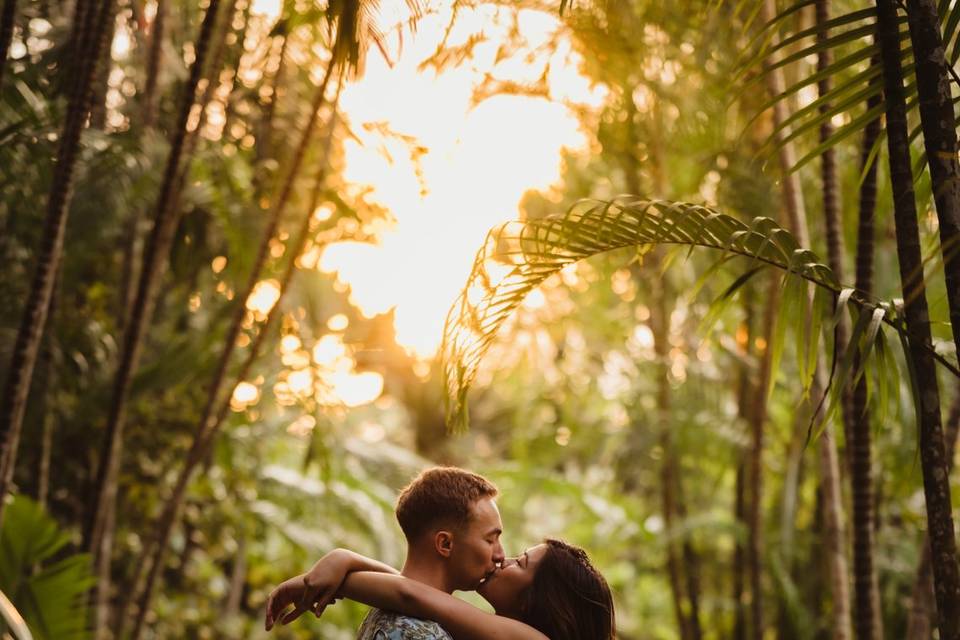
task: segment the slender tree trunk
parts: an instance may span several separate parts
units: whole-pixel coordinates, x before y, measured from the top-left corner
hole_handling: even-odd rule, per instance
[[[733,563],[733,599],[735,610],[734,615],[733,640],[746,640],[746,618],[744,608],[744,592],[745,582],[744,578],[745,560],[745,548],[739,536],[735,543]],[[735,487],[735,495],[734,516],[737,523],[746,523],[745,496],[745,484],[746,467],[742,460],[737,464]]]
[[[666,546],[666,566],[679,634],[682,640],[699,640],[702,636],[699,619],[696,577],[692,575],[697,561],[687,539],[679,547],[674,539],[676,519],[684,510],[681,504],[679,466],[672,436],[669,372],[669,311],[661,274],[659,272],[660,252],[655,248],[644,256],[639,278],[650,283],[650,324],[656,356],[657,404],[657,424],[662,452],[660,475],[661,506],[667,539]],[[623,170],[627,191],[635,195],[642,193],[639,177],[639,167],[633,153],[639,142],[634,128],[637,113],[629,89],[624,89],[629,143],[623,157]],[[666,188],[660,170],[663,153],[657,140],[652,140],[653,160],[650,167],[655,183],[654,190],[663,196]]]
[[[148,128],[154,125],[158,108],[158,94],[157,90],[158,78],[162,54],[162,47],[166,14],[166,0],[157,0],[156,11],[150,30],[150,41],[146,69],[146,78],[144,88],[142,118],[144,127]]]
[[[158,524],[157,544],[153,548],[153,557],[149,562],[150,567],[142,595],[138,604],[138,611],[131,637],[136,640],[140,637],[145,616],[149,608],[163,564],[164,557],[172,531],[177,522],[188,484],[197,465],[203,460],[206,450],[219,428],[222,418],[210,421],[227,375],[228,369],[246,313],[246,302],[259,280],[269,252],[270,242],[274,236],[313,135],[319,111],[325,101],[325,92],[335,67],[335,60],[331,59],[322,83],[317,89],[311,108],[311,114],[303,133],[279,196],[275,201],[262,236],[257,256],[244,290],[237,298],[235,311],[214,376],[207,394],[207,399],[201,419],[197,425],[190,451],[177,479],[173,493],[165,505]]]
[[[93,555],[100,570],[96,587],[98,609],[106,608],[110,589],[109,561],[112,534],[110,523],[113,519],[117,490],[116,481],[122,449],[124,420],[131,382],[138,365],[142,344],[154,307],[157,286],[165,271],[169,250],[180,212],[170,206],[175,197],[173,192],[178,180],[189,114],[193,106],[220,0],[210,0],[195,48],[196,56],[183,94],[170,152],[155,207],[154,225],[146,246],[137,291],[129,321],[125,329],[119,365],[114,382],[106,429],[103,439],[93,502],[90,507],[84,533],[84,542]],[[105,617],[97,613],[96,620],[101,621]],[[102,634],[102,628],[97,628],[96,635]]]
[[[833,597],[831,616],[833,621],[832,634],[835,639],[852,639],[850,603],[848,580],[849,574],[846,553],[846,542],[843,521],[843,509],[839,470],[840,466],[833,431],[826,427],[818,438],[817,448],[820,476],[820,484],[822,493],[824,545],[826,551],[831,593]],[[814,383],[811,388],[811,398],[818,398],[822,396],[825,386],[821,369],[817,366]]]
[[[936,0],[908,0],[906,6],[914,58],[921,125],[938,219],[949,309],[956,353],[960,356],[960,164],[957,153],[957,137],[950,76],[940,29],[940,22]],[[960,618],[960,581],[951,587],[953,593],[949,596]]]
[[[222,619],[228,621],[235,618],[240,610],[240,606],[247,574],[247,536],[242,532],[238,537],[237,550],[235,554],[229,583],[230,585],[224,607]]]
[[[700,566],[699,557],[694,547],[691,533],[686,533],[681,546],[686,578],[686,589],[690,608],[689,621],[691,632],[691,637],[695,640],[702,640],[703,634],[700,619]],[[675,473],[677,497],[677,513],[682,521],[686,520],[687,516],[681,481],[682,474],[679,470]],[[680,460],[675,460],[678,468]],[[665,381],[664,386],[668,386]]]
[[[875,532],[875,506],[872,449],[871,417],[869,410],[865,376],[857,381],[853,389],[849,444],[853,509],[853,539],[855,626],[858,640],[883,640],[882,616],[878,580],[874,564]],[[864,176],[860,187],[856,265],[856,289],[866,296],[872,295],[873,268],[875,235],[874,220],[877,187],[876,160],[869,157],[879,135],[880,121],[878,117],[866,125],[861,150],[861,166]],[[877,95],[868,99],[867,110],[880,104],[881,97]],[[855,355],[854,370],[859,370],[861,359],[859,349]],[[871,61],[872,66],[880,63],[875,56]]]
[[[116,29],[116,2],[112,2],[108,14],[104,18],[106,22],[106,42],[95,64],[90,112],[90,127],[100,130],[104,130],[106,125],[106,97],[108,89],[109,77],[112,65],[112,44]]]
[[[921,549],[921,558],[916,574],[908,616],[906,640],[929,640],[932,632],[932,621],[936,613],[931,562],[929,535],[925,534]],[[952,470],[958,434],[960,430],[960,395],[952,404],[945,427],[946,458],[948,467],[948,474]]]
[[[750,594],[750,639],[755,640],[764,640],[763,590],[762,585],[763,563],[763,465],[764,429],[767,416],[767,394],[772,374],[772,351],[770,347],[775,335],[776,315],[780,299],[780,280],[777,274],[771,272],[763,320],[763,337],[766,345],[760,354],[760,365],[753,397],[753,406],[749,412],[751,445],[748,483],[750,500],[747,515],[748,532],[747,551],[747,565],[749,572]]]
[[[237,59],[233,67],[231,82],[231,88],[225,103],[224,112],[224,130],[226,135],[231,135],[230,130],[234,116],[235,104],[229,97],[237,95],[237,89],[239,81],[239,69],[244,50],[244,43],[250,18],[252,1],[248,0],[245,4],[242,15],[242,25],[237,32],[237,42],[238,50]]]
[[[94,67],[91,61],[97,58],[102,47],[106,29],[103,20],[94,23],[95,15],[91,12],[85,30],[90,33],[90,57],[82,67],[82,76],[77,83],[77,90],[71,97],[55,163],[41,243],[37,253],[37,263],[26,303],[22,315],[0,403],[0,456],[6,468],[0,469],[0,523],[5,496],[10,485],[27,398],[52,295],[54,278],[62,258],[65,228],[80,146],[80,138],[89,107],[91,83]],[[108,15],[111,0],[101,0],[100,16]]]
[[[889,163],[894,197],[894,216],[910,358],[915,372],[920,450],[932,561],[941,640],[958,640],[960,633],[960,589],[949,483],[946,468],[944,440],[941,425],[939,390],[934,361],[931,356],[932,342],[923,276],[922,259],[909,150],[896,6],[894,0],[877,0],[878,32],[884,79]]]
[[[271,93],[265,106],[262,120],[261,131],[256,149],[258,160],[274,157],[272,146],[273,140],[273,123],[280,91],[282,86],[287,50],[289,42],[289,35],[285,29],[281,36],[282,40],[276,69],[273,74],[271,85]]]
[[[744,318],[737,335],[738,349],[743,361],[739,369],[738,392],[738,416],[746,424],[750,424],[750,415],[751,403],[756,390],[751,383],[752,375],[750,364],[753,354],[754,325],[753,321],[754,307],[752,288],[748,285],[743,295]],[[733,563],[733,599],[735,608],[733,634],[733,640],[747,640],[747,623],[744,603],[746,559],[746,548],[742,539],[738,536],[735,543]],[[747,512],[746,477],[748,469],[747,449],[738,452],[741,457],[736,470],[734,515],[737,523],[743,525],[743,530],[748,532]]]
[[[191,73],[183,93],[178,121],[155,210],[154,225],[147,243],[129,326],[125,332],[120,364],[114,380],[113,395],[101,454],[95,498],[90,510],[85,535],[87,546],[97,554],[104,518],[115,493],[114,479],[122,441],[122,431],[130,383],[138,362],[143,339],[155,301],[156,285],[165,269],[167,255],[179,215],[168,206],[173,197],[174,185],[179,175],[188,117],[193,104],[219,0],[210,0],[196,46],[196,58],[191,68]]]
[[[12,40],[16,11],[16,0],[4,0],[2,10],[0,14],[0,86],[1,88],[9,50]]]
[[[818,440],[818,455],[824,504],[826,547],[829,551],[828,562],[832,600],[831,619],[830,626],[834,640],[847,640],[852,637],[848,577],[839,475],[840,475],[835,441],[828,425]],[[805,210],[798,175],[789,171],[796,162],[793,145],[782,141],[790,133],[778,128],[786,119],[786,104],[779,100],[774,107],[774,121],[779,131],[778,137],[779,157],[783,177],[782,184],[788,227],[796,236],[800,246],[809,248],[810,244]],[[784,81],[779,68],[765,73],[772,97],[780,95],[784,92]],[[761,19],[768,23],[776,13],[774,0],[763,0],[761,7]],[[818,361],[815,373],[815,387],[824,388],[822,369]],[[771,58],[766,61],[767,66],[777,61]],[[807,308],[812,310],[812,301],[808,299]],[[810,340],[818,340],[819,336],[809,336]],[[839,253],[839,244],[833,248]],[[811,397],[818,397],[813,391]],[[839,243],[838,237],[832,242]]]
[[[837,182],[836,153],[834,147],[828,147],[821,155],[821,175],[823,194],[823,209],[825,225],[828,263],[838,282],[846,282],[844,260],[845,253],[841,225],[841,208]],[[850,427],[852,423],[852,395],[850,389],[844,388],[841,399],[842,417],[846,442],[850,443]],[[849,329],[845,313],[835,330],[835,348],[838,353],[845,353],[849,340]],[[816,21],[818,25],[825,25],[830,18],[828,4],[828,0],[816,0]],[[817,55],[817,72],[825,71],[833,61],[830,47],[824,46]],[[824,142],[831,138],[835,130],[829,119],[825,119],[820,128],[820,141]],[[817,82],[818,93],[821,98],[825,96],[832,90],[832,80],[827,76]],[[822,44],[828,39],[828,31],[824,29],[817,32],[817,42]],[[819,108],[822,115],[830,109],[830,105],[825,103]]]
[[[667,570],[670,583],[679,635],[682,640],[692,640],[691,626],[685,610],[686,598],[686,592],[683,580],[680,556],[672,539],[675,524],[674,519],[676,508],[674,466],[670,462],[675,454],[673,450],[672,440],[669,429],[663,428],[661,432],[660,442],[663,458],[660,474],[661,490],[661,506],[664,516],[664,530],[669,539],[666,544]]]
[[[50,463],[53,440],[52,434],[57,410],[55,399],[55,392],[57,379],[52,330],[57,311],[59,298],[62,294],[60,285],[61,277],[59,271],[55,279],[45,331],[45,337],[42,355],[44,374],[42,378],[43,386],[43,414],[41,418],[41,438],[37,472],[37,502],[42,506],[46,506],[49,493]]]
[[[121,332],[126,331],[132,310],[134,291],[134,283],[138,281],[141,250],[142,246],[139,227],[140,221],[140,211],[135,207],[131,207],[125,225],[122,243],[122,256],[121,277],[118,314],[119,321],[118,326]]]

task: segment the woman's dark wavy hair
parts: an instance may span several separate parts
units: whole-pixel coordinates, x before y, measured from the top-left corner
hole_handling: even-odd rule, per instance
[[[605,579],[593,566],[584,550],[555,539],[546,539],[547,551],[538,564],[533,581],[527,592],[523,609],[523,622],[537,629],[553,640],[612,640],[615,636],[615,616],[612,595]]]

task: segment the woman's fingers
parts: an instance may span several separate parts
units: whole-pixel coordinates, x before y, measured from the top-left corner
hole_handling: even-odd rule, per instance
[[[335,601],[336,589],[328,589],[315,600],[312,608],[314,615],[318,618],[320,618],[327,606]]]
[[[311,605],[298,604],[292,611],[283,616],[281,620],[281,625],[286,625],[293,621],[309,609]]]

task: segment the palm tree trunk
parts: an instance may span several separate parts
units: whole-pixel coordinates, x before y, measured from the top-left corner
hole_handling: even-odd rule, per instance
[[[673,539],[676,516],[683,520],[686,512],[682,491],[679,454],[672,442],[670,370],[670,311],[668,291],[660,269],[661,251],[655,248],[644,257],[643,270],[650,285],[650,322],[657,361],[657,411],[663,456],[661,475],[661,487],[665,526],[668,537],[668,570],[675,596],[680,602],[679,617],[682,637],[697,640],[702,638],[699,607],[698,558],[688,534],[684,538],[678,552]],[[664,197],[668,189],[664,167],[666,162],[663,141],[659,134],[662,123],[661,109],[654,103],[650,114],[653,124],[649,131],[651,154],[650,170],[654,189],[659,197]],[[635,152],[640,143],[636,128],[637,115],[636,104],[628,92],[626,102],[630,141],[625,169],[628,190],[635,194],[641,193],[640,172]]]
[[[84,535],[84,543],[96,559],[110,554],[110,523],[116,500],[116,480],[122,447],[126,405],[134,372],[138,365],[142,343],[154,306],[157,286],[165,270],[167,258],[180,212],[170,206],[178,180],[189,114],[194,104],[197,87],[206,56],[220,0],[210,0],[195,48],[196,56],[183,94],[170,152],[155,207],[154,227],[147,242],[137,290],[128,325],[125,329],[119,367],[115,376],[107,424],[102,444],[94,497],[89,509]],[[109,570],[99,574],[96,588],[98,607],[105,607],[110,582]],[[110,561],[99,561],[97,565],[108,570]],[[102,620],[103,616],[97,615],[96,620]]]
[[[875,504],[872,453],[871,417],[869,412],[866,379],[861,377],[854,386],[852,397],[849,449],[850,453],[853,512],[853,540],[855,628],[859,640],[883,640],[882,614],[877,574],[874,567],[875,531]],[[876,201],[876,159],[870,155],[880,132],[880,121],[878,117],[866,125],[861,150],[861,166],[864,176],[860,187],[856,265],[856,289],[868,297],[872,294],[874,250],[874,217]],[[867,110],[880,104],[881,97],[877,94],[867,101]],[[855,355],[854,370],[859,370],[861,359],[859,349]],[[875,56],[871,61],[872,66],[880,63]]]
[[[146,69],[146,78],[144,87],[142,117],[144,128],[153,127],[156,117],[158,99],[157,92],[157,84],[162,52],[162,47],[166,14],[166,0],[157,0],[156,11],[150,30],[150,41]]]
[[[960,355],[960,162],[957,155],[957,138],[950,77],[941,34],[937,3],[933,0],[908,0],[906,7],[915,63],[920,116],[939,228],[948,302],[956,352]],[[960,607],[960,583],[951,598]]]
[[[818,453],[824,504],[826,547],[829,551],[828,562],[832,600],[830,627],[835,640],[846,640],[852,637],[847,563],[846,559],[838,460],[835,441],[828,426],[818,440]],[[782,141],[790,133],[779,127],[786,119],[786,104],[779,100],[773,107],[774,122],[778,130],[779,159],[783,176],[782,181],[788,227],[796,236],[800,246],[810,247],[808,230],[800,183],[796,173],[790,171],[796,161],[793,145]],[[779,68],[765,73],[772,97],[780,95],[784,92],[783,76]],[[761,19],[768,23],[776,13],[774,0],[763,0],[761,7]],[[815,387],[824,388],[822,367],[818,363],[815,373]],[[839,264],[839,233],[833,241]],[[771,58],[766,61],[767,66],[777,61]],[[807,308],[812,310],[812,301],[808,299]],[[819,336],[809,336],[810,340],[818,340]],[[813,391],[810,397],[818,397]]]
[[[770,347],[775,335],[776,315],[780,299],[780,280],[776,273],[770,273],[767,300],[763,320],[763,337],[766,345],[761,354],[759,370],[753,394],[753,405],[750,409],[749,416],[751,442],[748,484],[750,497],[747,514],[748,535],[747,546],[747,565],[749,572],[750,594],[750,639],[755,640],[764,640],[763,590],[762,585],[763,559],[763,469],[764,429],[767,416],[767,395],[772,373],[772,351]]]
[[[138,606],[138,613],[131,636],[133,640],[138,640],[163,565],[163,561],[172,531],[178,520],[188,484],[198,464],[202,462],[206,451],[224,418],[218,415],[217,420],[210,422],[225,381],[228,369],[246,313],[246,302],[259,280],[269,252],[270,242],[274,237],[313,135],[319,111],[325,101],[325,92],[336,65],[335,59],[331,58],[324,78],[317,90],[311,108],[311,115],[303,132],[279,196],[275,201],[266,226],[263,231],[260,246],[244,290],[237,298],[235,310],[208,393],[202,416],[196,428],[190,450],[178,476],[173,493],[164,506],[158,525],[155,545],[151,545],[153,557],[148,563],[150,567]],[[291,261],[295,259],[302,247],[292,254]],[[309,211],[306,215],[307,223],[313,212]],[[333,129],[329,132],[332,139]]]
[[[840,484],[839,462],[834,435],[831,429],[825,428],[818,439],[818,456],[823,512],[824,547],[827,554],[827,565],[831,592],[833,599],[831,612],[832,622],[831,631],[835,639],[852,639],[849,587],[848,582],[849,578],[842,510],[843,506]],[[818,365],[811,389],[811,398],[821,398],[825,388],[821,369]]]
[[[232,85],[225,104],[224,115],[224,131],[226,135],[230,135],[231,124],[234,116],[235,104],[229,97],[237,95],[237,89],[239,81],[239,72],[240,60],[243,54],[243,43],[245,40],[249,22],[252,3],[247,1],[242,14],[242,25],[237,32],[237,39],[239,50],[232,72],[231,85]]]
[[[280,36],[282,40],[276,69],[273,74],[271,85],[271,93],[265,106],[261,124],[261,134],[258,138],[258,143],[256,149],[258,160],[274,157],[272,146],[272,137],[275,112],[284,75],[287,49],[290,40],[285,28]]]
[[[94,73],[90,113],[90,127],[100,130],[104,130],[106,123],[106,95],[108,90],[109,76],[112,65],[112,44],[116,29],[116,2],[110,4],[109,13],[103,17],[106,22],[106,43],[95,62],[96,66]]]
[[[89,107],[94,66],[91,62],[98,57],[103,45],[106,26],[103,20],[95,22],[91,11],[85,30],[90,33],[90,56],[82,66],[81,76],[71,97],[54,167],[46,217],[36,267],[16,338],[0,404],[0,458],[4,463],[4,468],[0,470],[0,523],[6,493],[10,485],[28,394],[41,340],[49,309],[55,276],[62,258],[64,234],[80,145],[80,138]],[[101,0],[100,17],[108,14],[111,0]]]
[[[117,312],[119,320],[118,327],[122,332],[126,330],[132,310],[134,291],[134,284],[138,279],[139,273],[138,271],[142,246],[139,229],[141,216],[139,210],[135,207],[131,207],[125,225],[122,243],[122,260],[119,302]]]
[[[669,429],[662,426],[660,442],[663,458],[660,475],[661,489],[661,506],[664,516],[664,530],[668,538],[665,551],[667,556],[667,570],[670,584],[678,630],[681,640],[692,640],[691,626],[685,611],[686,594],[682,574],[682,569],[679,554],[672,539],[674,528],[674,516],[676,509],[674,466],[669,462],[675,454],[673,450],[672,440]]]
[[[958,640],[960,636],[960,589],[949,483],[946,468],[944,440],[941,425],[939,390],[934,361],[931,356],[932,342],[923,276],[922,259],[910,158],[895,0],[877,0],[878,36],[883,64],[889,160],[893,194],[896,236],[910,358],[915,374],[915,400],[917,407],[920,450],[932,561],[941,640]]]
[[[932,629],[932,621],[936,612],[932,575],[929,535],[925,534],[921,550],[921,559],[919,563],[913,587],[910,608],[908,614],[906,640],[930,640]],[[945,427],[945,441],[948,472],[952,471],[958,435],[960,431],[960,395],[952,404]]]
[[[52,435],[57,408],[54,400],[57,378],[53,342],[51,331],[57,311],[58,302],[62,294],[60,284],[61,276],[58,270],[55,279],[45,331],[46,338],[44,342],[42,354],[42,366],[44,371],[42,375],[43,389],[43,413],[41,417],[41,436],[40,449],[37,468],[37,502],[42,506],[46,506],[49,493],[50,465],[53,439]]]
[[[247,574],[247,537],[245,533],[241,532],[238,538],[236,551],[234,558],[229,582],[230,586],[225,600],[222,619],[231,620],[239,614],[242,597]]]
[[[821,153],[821,175],[823,195],[823,207],[828,265],[834,273],[838,282],[846,282],[844,262],[845,253],[841,226],[841,208],[838,191],[836,169],[836,151],[831,145]],[[846,455],[847,467],[851,466],[849,444],[852,440],[850,432],[853,421],[852,412],[852,391],[848,388],[843,388],[841,395],[841,415],[847,446]],[[834,348],[837,353],[845,353],[849,340],[849,327],[847,315],[843,314],[834,331]],[[816,0],[815,9],[817,25],[825,25],[830,18],[827,0]],[[817,54],[817,71],[821,72],[827,69],[832,62],[832,52],[828,46],[824,46]],[[820,128],[820,142],[830,140],[835,130],[829,118],[825,116]],[[817,82],[819,97],[824,97],[831,91],[832,83],[830,76],[826,76]],[[822,44],[828,39],[828,29],[822,29],[817,32],[817,42]],[[820,106],[820,114],[826,114],[831,107],[827,102]]]
[[[752,289],[749,284],[745,289],[743,298],[744,318],[737,335],[737,342],[739,353],[743,360],[739,369],[738,392],[738,417],[746,423],[750,424],[751,401],[756,391],[751,382],[752,376],[750,361],[753,356],[753,346],[754,334]],[[744,604],[746,557],[746,548],[742,539],[739,535],[735,542],[733,565],[733,599],[735,610],[734,617],[733,640],[747,640],[747,623]],[[739,452],[740,458],[736,470],[734,516],[737,523],[743,525],[744,532],[748,530],[747,522],[746,477],[748,468],[747,449]]]
[[[9,50],[12,40],[16,11],[16,0],[5,0],[0,15],[0,87],[2,87],[3,77]]]
[[[735,609],[732,639],[737,640],[746,640],[746,619],[744,609],[744,590],[745,548],[742,542],[738,537],[735,543],[733,563],[733,600]],[[746,467],[742,460],[737,466],[736,472],[734,517],[737,523],[745,523],[746,519],[745,500],[745,483]]]

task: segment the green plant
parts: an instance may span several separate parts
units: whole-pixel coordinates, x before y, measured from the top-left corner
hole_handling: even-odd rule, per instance
[[[89,555],[67,553],[70,537],[37,502],[22,496],[16,496],[7,507],[0,539],[0,590],[8,596],[22,615],[37,639],[64,640],[81,640],[89,637],[89,618],[85,600],[89,588],[93,583]]]

